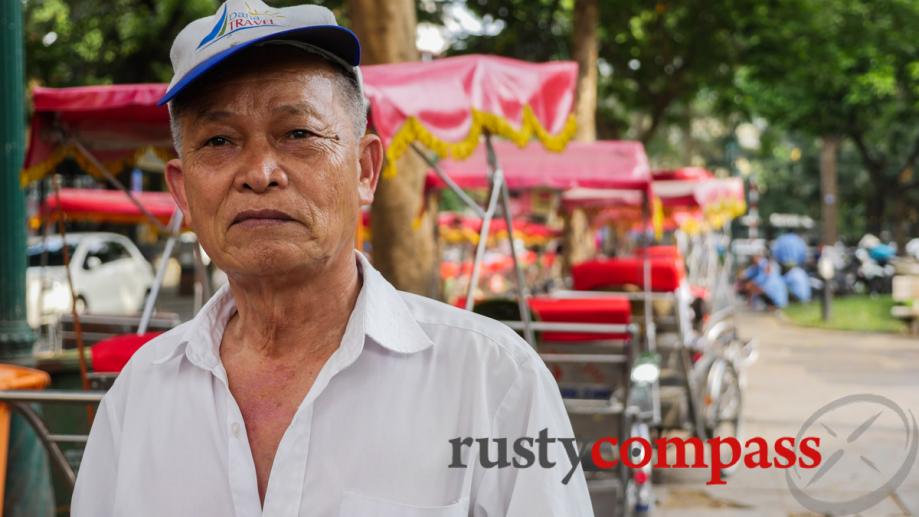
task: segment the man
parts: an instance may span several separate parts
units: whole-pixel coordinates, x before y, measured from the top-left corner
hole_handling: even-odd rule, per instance
[[[740,291],[750,297],[751,303],[763,302],[770,310],[784,308],[788,303],[788,292],[778,265],[760,252],[751,257],[749,266],[738,274],[740,282]]]
[[[352,246],[360,207],[371,204],[384,153],[379,138],[366,134],[357,40],[324,8],[307,5],[275,10],[256,0],[230,0],[213,16],[193,22],[179,34],[170,53],[176,74],[163,100],[169,101],[179,159],[168,162],[166,176],[172,195],[209,256],[227,274],[228,282],[192,320],[153,340],[137,352],[99,407],[77,480],[72,507],[73,516],[462,516],[584,516],[592,514],[583,474],[562,439],[573,435],[554,380],[531,348],[504,325],[427,299],[396,291]],[[530,455],[529,467],[516,446],[503,448],[487,438],[520,442]]]

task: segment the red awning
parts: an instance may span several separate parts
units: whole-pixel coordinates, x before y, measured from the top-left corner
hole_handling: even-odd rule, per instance
[[[497,56],[469,55],[424,62],[414,62],[362,67],[366,95],[370,101],[371,122],[387,146],[388,168],[392,166],[412,142],[419,142],[442,157],[465,158],[479,146],[481,134],[485,131],[523,146],[534,137],[549,149],[561,151],[575,132],[575,124],[571,113],[578,65],[572,62],[530,63]],[[167,108],[155,106],[167,86],[163,84],[127,84],[68,88],[35,88],[32,93],[35,112],[32,119],[30,142],[22,176],[23,184],[39,179],[65,158],[73,157],[91,172],[94,167],[69,144],[69,138],[76,138],[100,161],[109,166],[122,164],[145,148],[153,147],[166,156],[172,151]]]
[[[698,181],[713,178],[714,174],[704,168],[698,167],[683,167],[683,168],[664,170],[654,170],[653,175],[655,181],[668,181],[683,180]]]
[[[55,217],[59,207],[70,219],[81,220],[119,222],[135,224],[148,220],[124,192],[116,190],[60,189],[60,204],[56,195],[50,194],[41,206],[42,217]],[[168,222],[177,207],[169,193],[161,192],[138,192],[133,194],[149,213],[164,223]]]
[[[65,158],[74,158],[85,170],[96,174],[100,173],[87,157],[81,154],[73,144],[76,139],[99,161],[109,168],[117,168],[131,161],[148,148],[152,148],[163,158],[171,157],[172,149],[168,112],[165,107],[157,107],[155,103],[165,90],[165,84],[128,84],[117,85],[64,88],[35,88],[32,93],[35,110],[31,122],[29,146],[26,155],[21,180],[23,185],[41,178]]]
[[[743,182],[741,178],[718,178],[703,168],[686,168],[670,171],[654,172],[654,192],[667,210],[667,217],[678,226],[685,229],[697,228],[704,216],[712,227],[720,228],[731,219],[744,213],[746,209]]]
[[[575,123],[571,114],[578,66],[572,62],[531,63],[498,56],[468,55],[423,62],[414,62],[363,67],[365,91],[370,103],[371,121],[387,147],[388,166],[392,166],[413,142],[419,142],[442,158],[465,159],[480,147],[480,136],[486,131],[524,147],[531,138],[537,138],[547,149],[561,151],[575,132]]]
[[[509,188],[520,189],[543,187],[563,190],[581,187],[614,189],[645,190],[651,185],[650,170],[642,143],[629,141],[600,141],[591,143],[571,142],[563,153],[552,153],[535,144],[521,150],[509,142],[495,142],[495,149],[499,165],[503,171]],[[485,150],[481,146],[466,161],[444,160],[439,163],[440,168],[462,188],[479,188],[488,186]],[[434,184],[444,186],[432,171],[429,176]]]

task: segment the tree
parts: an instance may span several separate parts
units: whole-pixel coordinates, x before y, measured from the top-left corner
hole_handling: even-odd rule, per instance
[[[578,125],[577,139],[583,141],[592,141],[596,139],[596,125],[595,121],[597,101],[598,57],[598,19],[599,13],[598,0],[575,0],[572,41],[573,56],[579,67],[578,72],[575,112]]]
[[[870,180],[863,197],[869,231],[879,232],[892,217],[898,224],[901,236],[907,235],[904,226],[919,216],[908,201],[919,189],[919,182],[912,178],[919,156],[919,49],[911,30],[919,21],[919,4],[906,0],[842,0],[835,2],[785,0],[757,6],[756,16],[748,18],[745,64],[739,74],[739,84],[754,111],[785,127],[807,132],[815,137],[845,138],[853,145]]]
[[[677,161],[684,158],[660,132],[661,127],[688,127],[694,114],[692,107],[701,95],[714,98],[711,110],[701,115],[722,115],[735,111],[736,91],[733,80],[740,55],[741,29],[753,11],[755,0],[697,0],[648,2],[637,0],[626,0],[614,3],[598,2],[596,11],[599,64],[596,130],[598,137],[609,139],[639,139],[666,162],[666,155],[679,154]],[[505,29],[495,36],[472,35],[454,44],[451,53],[493,52],[533,61],[577,58],[578,50],[571,43],[571,37],[580,36],[582,29],[575,25],[580,2],[553,0],[502,0],[485,2],[468,2],[469,8],[483,18],[502,21]]]
[[[599,43],[598,38],[599,8],[597,0],[576,0],[574,7],[572,42],[573,55],[578,65],[578,76],[576,90],[575,114],[578,128],[575,138],[581,141],[594,141],[596,137],[596,108],[597,104],[598,52]],[[594,245],[589,225],[589,219],[582,208],[573,208],[570,212],[566,212],[564,219],[564,252],[563,263],[566,268],[589,258],[594,254]]]
[[[169,49],[174,38],[183,27],[194,19],[212,14],[218,5],[215,0],[168,0],[160,2],[149,0],[113,0],[107,3],[96,0],[29,0],[25,5],[25,33],[27,60],[27,77],[49,86],[64,86],[126,82],[141,82],[168,81],[172,74],[169,58]]]
[[[26,0],[24,12],[27,78],[45,85],[57,87],[117,83],[168,82],[172,75],[169,53],[173,40],[180,30],[195,19],[213,14],[221,2],[217,0]],[[313,0],[338,12],[342,0]],[[301,0],[271,0],[271,5],[278,7],[300,4]]]
[[[411,153],[406,153],[397,166],[398,174],[394,177],[385,177],[379,182],[371,212],[372,243],[374,264],[388,280],[401,289],[425,295],[435,295],[435,262],[437,258],[433,227],[436,220],[436,208],[424,202],[424,181],[427,168],[422,160]],[[415,46],[416,20],[415,3],[411,0],[349,0],[347,4],[352,27],[362,42],[362,64],[377,64],[414,60],[419,57]]]

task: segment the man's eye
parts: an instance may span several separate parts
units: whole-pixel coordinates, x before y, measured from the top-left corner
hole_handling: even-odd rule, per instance
[[[230,143],[226,137],[220,136],[216,136],[209,139],[205,142],[205,146],[218,147],[226,145]]]
[[[288,132],[288,137],[292,139],[300,139],[307,138],[313,135],[313,133],[307,130],[303,129],[296,129]]]

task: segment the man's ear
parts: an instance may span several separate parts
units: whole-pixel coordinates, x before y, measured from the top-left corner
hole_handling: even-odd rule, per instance
[[[172,159],[167,162],[165,169],[165,176],[169,190],[175,202],[183,214],[184,220],[184,224],[189,226],[192,224],[190,212],[188,206],[184,180],[184,173],[181,159]]]
[[[360,167],[358,188],[360,201],[362,206],[366,206],[371,204],[374,198],[374,192],[378,183],[383,160],[383,147],[380,137],[374,134],[366,134],[361,138],[359,152],[360,152],[359,163]]]

